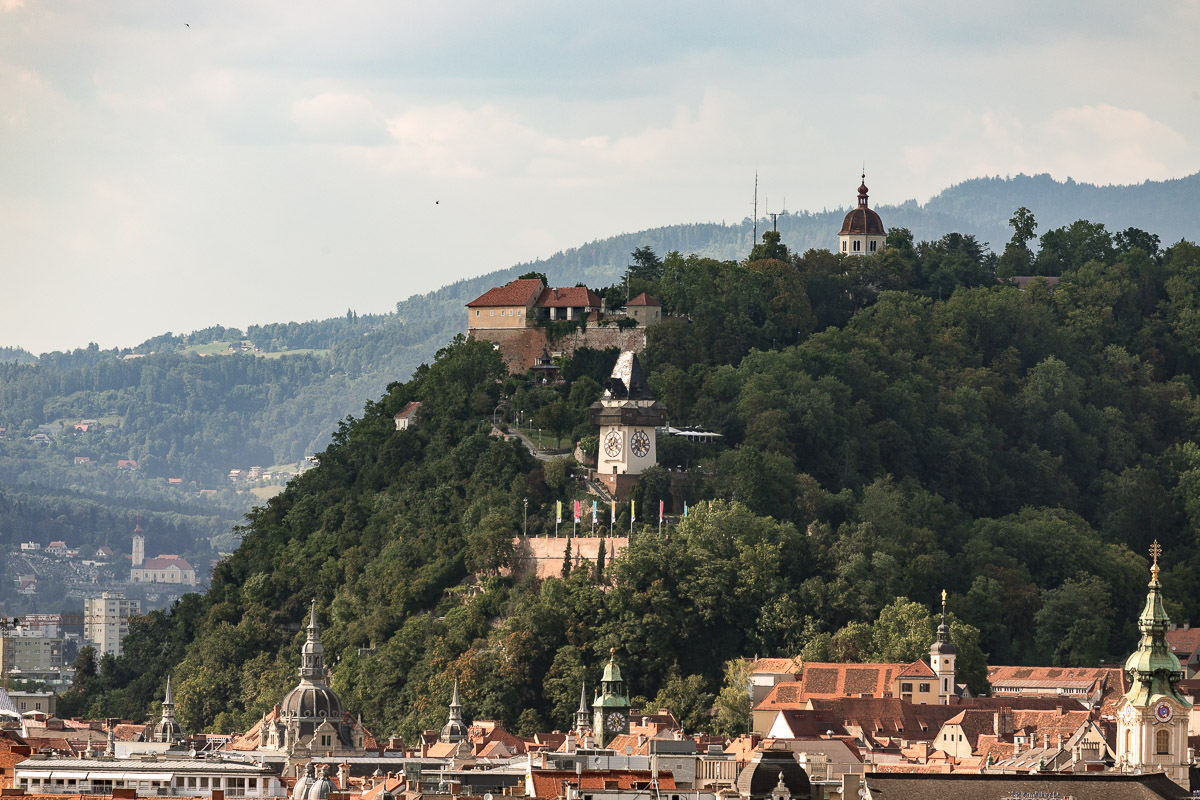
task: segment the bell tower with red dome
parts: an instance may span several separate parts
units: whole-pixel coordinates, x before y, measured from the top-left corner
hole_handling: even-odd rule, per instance
[[[868,189],[865,185],[865,171],[862,176],[862,182],[858,188],[858,206],[846,214],[839,236],[839,251],[846,255],[873,255],[884,249],[886,241],[886,233],[879,215],[868,207]]]

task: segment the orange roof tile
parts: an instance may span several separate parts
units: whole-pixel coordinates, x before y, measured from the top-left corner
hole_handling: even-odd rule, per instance
[[[469,307],[529,306],[536,299],[545,286],[540,279],[519,279],[510,282],[504,286],[492,288],[474,300],[466,304]]]
[[[608,788],[626,790],[649,789],[653,780],[652,772],[642,770],[585,770],[580,773],[568,770],[548,770],[534,769],[529,772],[529,778],[532,783],[532,796],[543,798],[554,798],[561,795],[564,782],[571,786],[576,786],[583,790],[591,789],[596,790]],[[658,777],[658,789],[674,791],[676,787],[673,775],[669,772],[660,771]]]
[[[1200,628],[1178,628],[1166,632],[1166,639],[1172,653],[1185,663],[1200,647]]]
[[[802,659],[797,656],[793,658],[760,658],[753,661],[752,674],[799,674],[802,670]]]
[[[592,307],[599,308],[602,304],[601,298],[589,289],[585,287],[544,288],[536,302],[537,307]]]
[[[631,300],[625,305],[630,306],[656,306],[661,307],[662,303],[660,301],[644,292]]]

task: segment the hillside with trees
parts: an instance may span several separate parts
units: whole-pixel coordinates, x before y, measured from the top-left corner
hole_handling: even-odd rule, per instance
[[[441,724],[451,685],[457,678],[467,716],[500,720],[518,733],[567,726],[582,682],[594,685],[608,649],[615,648],[638,705],[669,705],[689,730],[744,731],[748,715],[740,682],[747,657],[803,654],[806,659],[912,660],[927,652],[939,592],[947,589],[961,673],[974,691],[986,690],[984,664],[1092,665],[1123,658],[1135,644],[1151,539],[1162,542],[1167,610],[1176,622],[1200,620],[1200,444],[1200,335],[1200,248],[1184,241],[1163,249],[1151,233],[1081,221],[1048,230],[1022,207],[999,254],[960,232],[921,242],[903,227],[891,228],[886,249],[873,259],[791,249],[771,231],[740,261],[639,249],[629,288],[659,296],[672,319],[650,329],[642,364],[674,424],[694,424],[723,434],[720,444],[694,445],[660,437],[659,463],[683,468],[691,478],[691,513],[661,529],[643,523],[615,563],[578,563],[565,536],[563,575],[541,581],[505,576],[527,500],[529,535],[553,533],[555,501],[590,498],[562,461],[538,462],[516,441],[492,435],[492,419],[501,401],[558,425],[572,440],[594,435],[585,418],[617,353],[580,351],[564,365],[561,385],[508,375],[490,344],[457,338],[337,429],[319,464],[249,516],[239,549],[219,565],[211,590],[134,624],[123,656],[86,671],[59,706],[93,716],[145,717],[172,673],[179,713],[188,727],[226,731],[251,725],[294,684],[305,610],[315,597],[338,692],[373,732],[406,736]],[[674,513],[666,469],[655,468],[635,493],[642,517],[661,500]],[[1059,281],[1016,286],[1001,278],[1027,264],[1056,264]],[[420,425],[398,433],[391,416],[412,399],[423,402]],[[628,530],[630,507],[623,504],[614,527]]]
[[[16,524],[0,528],[0,546],[31,538],[45,540],[48,530],[76,545],[127,549],[132,517],[141,510],[168,515],[160,521],[169,531],[190,531],[197,537],[186,551],[199,559],[234,546],[229,524],[261,500],[226,481],[229,470],[259,466],[294,470],[327,445],[339,422],[396,380],[405,380],[466,325],[462,305],[492,287],[529,271],[545,273],[557,285],[586,284],[600,289],[621,281],[632,260],[636,287],[640,266],[629,254],[641,250],[725,261],[741,259],[754,248],[752,219],[737,222],[676,225],[598,240],[530,264],[515,265],[398,302],[394,314],[359,314],[353,311],[324,320],[253,325],[243,331],[218,325],[188,334],[166,333],[129,348],[102,350],[95,345],[36,357],[20,348],[0,348],[0,501]],[[855,278],[863,286],[850,290],[817,269],[798,298],[791,286],[775,301],[791,307],[767,320],[766,310],[747,307],[735,317],[715,316],[706,298],[671,297],[670,302],[708,332],[685,363],[733,362],[750,347],[779,348],[831,326],[842,327],[863,299],[846,293],[919,287],[926,296],[946,300],[959,285],[981,286],[992,274],[975,265],[1000,254],[1014,234],[1022,240],[994,268],[995,275],[1061,275],[1091,259],[1112,260],[1100,231],[1154,230],[1165,244],[1200,235],[1186,211],[1200,197],[1200,176],[1128,187],[1097,187],[1043,176],[977,179],[949,188],[922,206],[913,201],[878,207],[887,225],[910,230],[913,244],[902,244],[896,252],[925,248],[896,269],[919,263],[926,274],[896,279],[891,272]],[[819,252],[833,244],[843,210],[778,215],[779,246],[791,253]],[[735,303],[750,290],[736,277],[702,275],[706,292],[728,292]],[[1011,232],[1007,220],[1017,207],[1026,207],[1037,226]],[[623,303],[630,287],[614,286],[603,293],[611,304]],[[87,418],[101,421],[99,431],[76,432],[73,425]],[[118,475],[117,460],[137,460],[137,472]],[[1117,250],[1150,244],[1120,240],[1120,233],[1107,246]],[[548,418],[562,428],[565,419],[556,406]],[[0,600],[14,601],[12,586],[2,585]],[[114,520],[111,525],[90,523],[97,516]],[[973,231],[968,242],[954,231]],[[40,432],[50,441],[29,441]]]

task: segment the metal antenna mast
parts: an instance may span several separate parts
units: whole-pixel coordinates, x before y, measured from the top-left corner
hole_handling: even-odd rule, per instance
[[[758,180],[757,169],[755,173],[754,196],[754,202],[753,204],[754,208],[753,235],[752,246],[758,242],[757,231],[757,196]]]

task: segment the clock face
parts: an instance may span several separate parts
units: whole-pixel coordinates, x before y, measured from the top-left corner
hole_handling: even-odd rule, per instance
[[[606,436],[604,442],[605,453],[610,457],[615,458],[620,455],[622,448],[622,436],[620,432],[616,430],[612,430]]]
[[[1122,709],[1120,713],[1123,721],[1127,724],[1131,724],[1134,718],[1135,714],[1132,704],[1126,704]]]
[[[648,453],[650,449],[650,441],[648,435],[643,431],[636,431],[631,438],[631,449],[634,454],[639,457],[645,457]]]
[[[1163,723],[1169,722],[1173,717],[1173,709],[1167,702],[1160,702],[1155,707],[1154,712],[1156,720]]]
[[[618,733],[623,731],[624,727],[624,716],[620,711],[615,711],[608,714],[606,721],[606,729],[612,733]]]

